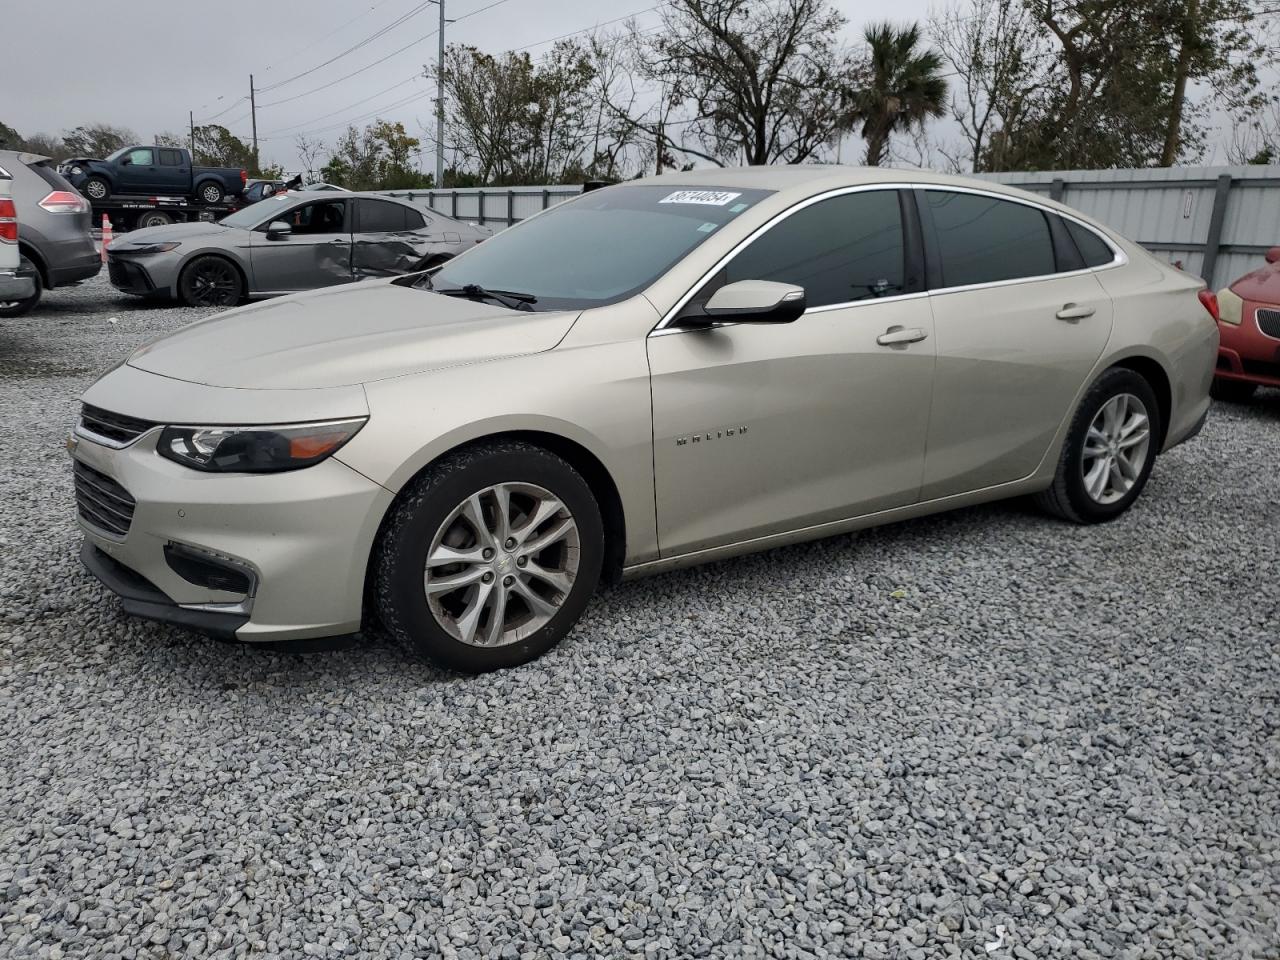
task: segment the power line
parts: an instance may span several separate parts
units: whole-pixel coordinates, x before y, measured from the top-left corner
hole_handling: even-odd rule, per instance
[[[325,61],[311,68],[268,86],[260,88],[260,92],[268,92],[288,84],[296,80],[309,75],[329,65],[376,40],[407,21],[429,7],[434,0],[425,0],[411,10],[374,33]]]
[[[366,16],[390,2],[390,0],[380,0],[380,2],[351,18],[306,46],[294,51],[272,65],[265,68],[263,72],[268,72],[283,64],[291,61],[314,48],[324,41],[341,32],[349,25]]]
[[[597,23],[591,26],[516,48],[509,52],[517,53],[538,46],[596,30],[601,27],[624,21],[659,9],[667,4],[662,3],[610,20]]]
[[[308,126],[316,122],[348,111],[408,83],[422,79],[422,74],[418,73],[344,107],[305,121],[289,124],[275,131],[271,131],[269,136],[273,138],[282,133],[287,133],[295,128]]]
[[[411,103],[423,100],[430,96],[430,91],[424,92],[419,91],[407,97],[363,114],[308,130],[281,133],[268,137],[259,137],[263,140],[279,140],[295,138],[299,136],[306,136],[338,129],[366,120],[371,119],[387,111],[401,108]]]

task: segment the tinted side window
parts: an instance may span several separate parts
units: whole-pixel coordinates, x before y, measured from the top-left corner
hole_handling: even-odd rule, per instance
[[[1065,222],[1068,230],[1087,266],[1092,267],[1104,265],[1112,262],[1115,256],[1111,248],[1094,232],[1067,219]]]
[[[893,295],[904,291],[905,253],[900,202],[896,191],[882,190],[841,195],[810,205],[781,221],[736,256],[725,269],[725,283],[746,279],[768,280],[804,286],[808,307],[814,307]]]
[[[406,230],[406,209],[398,204],[375,200],[359,200],[359,232],[364,233],[393,232]]]
[[[344,202],[338,201],[324,201],[307,204],[292,210],[279,219],[284,219],[291,224],[293,232],[297,234],[324,234],[345,232]]]
[[[159,151],[161,165],[170,166],[181,166],[181,155],[178,151],[165,149]]]
[[[426,220],[425,216],[417,211],[403,207],[405,215],[405,229],[413,230],[423,229],[426,225]]]
[[[1056,270],[1054,251],[1047,220],[1042,212],[1034,207],[979,195],[929,190],[925,193],[935,229],[944,285],[948,287],[1054,274]]]

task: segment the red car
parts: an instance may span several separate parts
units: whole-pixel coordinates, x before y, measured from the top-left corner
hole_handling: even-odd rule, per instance
[[[1265,256],[1266,265],[1245,275],[1216,294],[1220,335],[1220,348],[1211,394],[1216,399],[1237,402],[1247,401],[1259,386],[1280,388],[1280,245],[1268,250]]]

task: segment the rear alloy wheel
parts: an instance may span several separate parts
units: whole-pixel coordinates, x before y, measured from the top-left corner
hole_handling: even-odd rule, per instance
[[[20,261],[19,272],[33,276],[35,288],[31,296],[22,300],[14,301],[0,301],[0,317],[15,317],[23,315],[31,311],[39,302],[42,296],[43,288],[40,274],[34,263],[26,257],[21,257]]]
[[[467,672],[480,672],[527,662],[554,646],[576,622],[598,582],[604,550],[600,511],[584,479],[565,461],[549,452],[525,443],[506,440],[458,451],[428,469],[409,486],[387,518],[377,556],[377,599],[382,621],[396,641],[445,666]]]
[[[1214,400],[1232,403],[1247,403],[1254,396],[1258,385],[1244,381],[1224,379],[1215,377],[1211,384],[1210,395]]]
[[[203,202],[211,205],[220,203],[223,199],[223,191],[219,184],[212,182],[207,182],[200,187],[199,191],[199,195]]]
[[[1055,515],[1081,524],[1109,521],[1127,510],[1144,488],[1154,463],[1162,430],[1159,408],[1149,382],[1131,370],[1114,368],[1105,372],[1086,394],[1074,418],[1062,452],[1052,486],[1036,497],[1040,506]]]
[[[190,306],[209,307],[231,307],[237,305],[243,297],[243,282],[237,269],[227,260],[214,256],[202,256],[194,260],[184,268],[178,283],[182,301]]]

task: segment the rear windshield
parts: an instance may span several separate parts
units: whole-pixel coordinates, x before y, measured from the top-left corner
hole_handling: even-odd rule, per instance
[[[432,279],[436,289],[458,288],[472,284],[495,291],[515,291],[536,297],[535,310],[583,309],[621,301],[645,289],[716,231],[767,196],[773,191],[698,186],[620,184],[587,193],[502,232],[447,263]]]
[[[47,159],[25,164],[54,190],[75,192],[74,187],[63,177],[57,171],[52,161]]]

